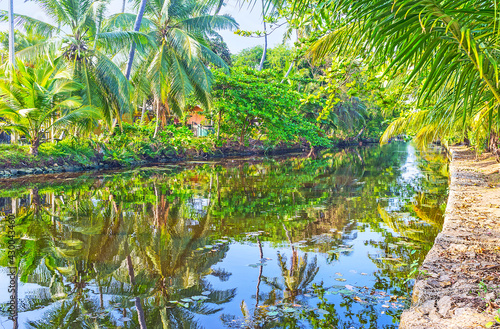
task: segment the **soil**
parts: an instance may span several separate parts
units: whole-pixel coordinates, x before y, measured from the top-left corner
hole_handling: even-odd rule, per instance
[[[452,159],[450,166],[451,180],[443,230],[435,239],[435,244],[426,257],[420,269],[421,273],[414,286],[412,307],[401,315],[400,328],[444,328],[500,328],[500,170],[500,165],[492,154],[476,157],[475,152],[465,147],[451,147],[450,152]],[[494,320],[497,315],[498,321]]]

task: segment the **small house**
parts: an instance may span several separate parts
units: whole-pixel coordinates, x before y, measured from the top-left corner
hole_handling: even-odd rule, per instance
[[[206,136],[213,132],[214,130],[211,122],[207,119],[203,113],[203,109],[199,106],[195,106],[190,110],[186,120],[186,124],[190,127],[193,132],[195,136],[200,137]]]

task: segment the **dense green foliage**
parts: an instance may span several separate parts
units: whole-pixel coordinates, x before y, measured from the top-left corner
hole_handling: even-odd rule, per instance
[[[106,138],[83,139],[75,137],[69,137],[59,141],[42,143],[39,149],[39,154],[35,157],[28,146],[12,144],[0,144],[0,167],[22,168],[27,165],[31,167],[50,167],[54,164],[65,165],[74,165],[88,167],[92,167],[99,163],[106,164],[110,166],[126,166],[143,161],[163,161],[168,158],[172,160],[182,157],[194,157],[204,154],[213,154],[216,141],[213,135],[204,137],[194,138],[192,131],[185,126],[173,125],[166,126],[158,135],[154,137],[155,127],[154,123],[143,126],[134,125],[123,123],[123,129]]]
[[[27,16],[16,15],[15,47],[19,61],[16,68],[7,64],[3,66],[0,75],[5,85],[14,88],[13,78],[30,80],[30,72],[51,72],[44,81],[39,99],[49,99],[53,93],[64,94],[73,104],[59,96],[31,111],[33,107],[19,102],[13,93],[3,92],[1,126],[3,132],[14,128],[31,143],[33,154],[41,142],[73,136],[111,143],[104,148],[117,157],[126,153],[114,137],[116,125],[123,131],[122,121],[135,125],[136,141],[131,143],[147,154],[165,154],[180,147],[175,138],[168,143],[170,124],[188,120],[195,105],[202,107],[217,136],[208,143],[191,140],[196,150],[214,151],[216,147],[226,145],[258,145],[266,148],[278,145],[303,143],[313,146],[329,146],[340,141],[353,141],[364,138],[381,139],[383,143],[400,134],[414,136],[423,146],[434,140],[471,142],[479,149],[489,148],[496,151],[500,129],[500,92],[498,88],[496,17],[489,1],[463,2],[457,8],[450,2],[402,1],[394,11],[392,2],[384,0],[355,2],[314,0],[289,2],[270,1],[264,19],[269,25],[283,19],[289,27],[284,37],[295,40],[293,47],[282,45],[269,49],[252,47],[232,56],[217,30],[237,29],[238,25],[229,15],[218,15],[219,3],[193,0],[166,1],[158,0],[147,2],[140,26],[134,30],[137,15],[129,13],[106,15],[106,3],[101,1],[37,0],[44,10],[59,26],[54,26]],[[71,86],[71,91],[49,91],[62,83],[62,73]],[[237,34],[264,36],[272,31],[238,31]],[[0,35],[2,50],[7,46],[7,33]],[[32,121],[35,113],[51,114]],[[20,127],[35,120],[29,131]],[[130,80],[125,77],[125,68],[131,68]],[[135,50],[135,57],[126,57],[130,49]],[[19,114],[33,112],[30,120]],[[7,12],[0,12],[0,18],[6,20]],[[468,15],[472,7],[476,8],[473,16]]]
[[[126,163],[138,158],[155,158],[171,153],[171,149],[183,153],[189,145],[196,151],[208,152],[235,140],[241,145],[256,145],[265,148],[286,144],[292,145],[329,146],[341,140],[379,137],[387,119],[399,113],[394,104],[379,104],[376,99],[381,84],[368,68],[356,61],[333,56],[323,63],[314,64],[307,58],[304,44],[311,43],[310,30],[299,28],[296,21],[290,21],[290,36],[293,28],[298,29],[295,47],[281,45],[267,50],[262,73],[257,72],[264,50],[258,47],[247,49],[236,55],[231,55],[223,39],[217,34],[218,30],[237,28],[237,23],[228,15],[213,14],[216,4],[203,4],[195,0],[168,2],[161,0],[147,2],[139,29],[135,27],[137,15],[125,12],[106,16],[106,3],[101,1],[37,0],[46,14],[56,22],[57,26],[42,22],[28,16],[16,15],[16,43],[17,69],[6,62],[0,74],[7,84],[15,76],[28,75],[30,71],[52,70],[43,82],[49,86],[59,86],[62,76],[56,72],[63,72],[73,89],[65,94],[73,103],[65,102],[62,107],[56,105],[62,98],[44,103],[46,116],[28,131],[18,128],[20,135],[32,144],[31,153],[36,155],[38,144],[72,136],[82,139],[90,138],[98,153],[112,154],[103,157]],[[185,137],[192,142],[179,142],[172,136],[170,124],[188,119],[193,105],[202,106],[208,118],[217,124],[217,141],[200,141],[186,132]],[[27,113],[28,105],[17,103],[13,94],[4,94],[4,107]],[[280,15],[292,15],[285,7],[277,6],[265,20],[272,24]],[[12,129],[13,116],[1,115],[2,131]],[[7,49],[7,33],[0,36],[2,49]],[[123,127],[123,121],[134,125],[133,129]],[[0,12],[0,18],[7,19],[7,12]],[[130,79],[125,78],[131,68]],[[130,50],[134,57],[126,56]],[[138,150],[140,155],[132,155]]]
[[[296,92],[289,84],[282,84],[278,81],[281,77],[267,71],[261,72],[249,69],[233,69],[230,76],[221,71],[216,73],[216,84],[214,88],[214,120],[220,120],[220,132],[229,136],[236,136],[241,144],[247,142],[250,137],[257,140],[264,138],[265,142],[272,145],[281,142],[296,143],[301,138],[312,145],[327,146],[331,144],[323,135],[315,125],[315,119],[310,121],[300,112],[302,94]]]
[[[306,1],[298,0],[293,3],[296,26],[313,26],[315,39],[320,38],[310,48],[313,58],[318,59],[333,53],[345,56],[358,56],[378,67],[383,67],[389,76],[404,74],[401,82],[407,89],[406,101],[412,105],[401,113],[401,117],[390,125],[382,139],[383,143],[396,134],[413,133],[422,145],[437,139],[445,141],[469,141],[479,149],[489,148],[494,151],[498,148],[498,135],[500,128],[499,58],[497,50],[500,41],[498,31],[498,1],[442,1],[406,0],[397,2],[386,0],[347,1],[343,0],[327,1]]]

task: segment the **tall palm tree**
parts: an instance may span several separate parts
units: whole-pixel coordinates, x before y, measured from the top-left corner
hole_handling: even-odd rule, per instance
[[[23,50],[17,54],[27,60],[31,60],[49,53],[56,57],[63,58],[65,63],[71,70],[74,79],[83,85],[80,95],[84,104],[94,106],[100,109],[105,122],[109,126],[113,126],[113,120],[120,122],[123,114],[131,111],[130,101],[131,93],[131,87],[125,76],[112,59],[119,49],[130,46],[133,41],[140,49],[147,41],[147,37],[138,32],[128,31],[102,31],[101,26],[104,19],[105,7],[108,1],[88,0],[36,0],[41,6],[43,11],[52,19],[57,22],[58,27],[23,16],[17,15],[18,19],[43,27],[54,35],[46,41]]]
[[[209,105],[210,92],[212,81],[212,74],[205,63],[222,67],[227,67],[224,61],[209,49],[208,42],[209,36],[216,35],[216,30],[237,28],[237,24],[231,16],[210,14],[211,6],[201,5],[197,0],[177,0],[173,1],[161,0],[149,0],[146,6],[145,15],[143,22],[147,27],[149,37],[155,40],[154,47],[149,48],[142,56],[142,60],[133,73],[133,80],[138,90],[144,90],[145,94],[152,95],[155,105],[157,117],[157,132],[166,123],[166,115],[173,112],[180,113],[184,108],[187,97],[192,95],[205,106]],[[129,60],[129,65],[133,64]]]

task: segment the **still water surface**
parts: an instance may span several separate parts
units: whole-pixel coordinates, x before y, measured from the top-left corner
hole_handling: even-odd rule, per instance
[[[397,328],[399,315],[408,306],[413,281],[407,277],[423,259],[441,228],[447,195],[447,162],[440,152],[418,152],[411,144],[397,143],[384,146],[324,151],[316,160],[293,156],[264,159],[245,159],[140,168],[118,172],[92,173],[34,184],[0,183],[0,211],[16,214],[16,265],[19,270],[18,279],[19,328],[393,328]],[[4,247],[0,254],[0,304],[0,328],[13,328],[13,323],[8,318],[8,258]],[[3,222],[2,247],[8,243]]]

